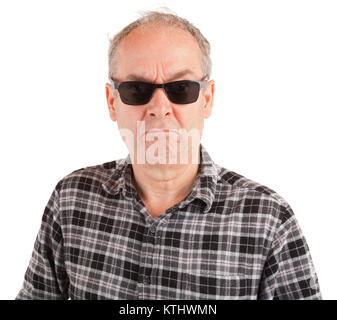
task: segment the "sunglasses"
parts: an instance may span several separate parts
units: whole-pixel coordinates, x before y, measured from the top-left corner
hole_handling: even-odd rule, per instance
[[[143,105],[148,103],[151,99],[156,88],[163,88],[168,98],[172,103],[179,104],[189,104],[194,102],[198,100],[200,89],[205,86],[205,81],[200,81],[184,80],[171,82],[160,84],[145,82],[137,81],[115,82],[111,78],[111,81],[115,89],[118,90],[121,99],[124,104],[131,105]]]

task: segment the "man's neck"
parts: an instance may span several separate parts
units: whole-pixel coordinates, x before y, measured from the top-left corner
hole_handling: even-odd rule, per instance
[[[197,175],[199,166],[198,164],[170,165],[158,165],[142,164],[144,165],[132,164],[135,186],[140,197],[152,216],[154,217],[159,215],[172,206],[185,198],[190,192]]]

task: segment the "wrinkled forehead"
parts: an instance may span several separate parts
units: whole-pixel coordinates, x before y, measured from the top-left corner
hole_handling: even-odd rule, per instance
[[[168,78],[173,74],[176,74],[183,70],[191,70],[195,77],[202,77],[202,56],[200,48],[197,42],[191,34],[186,31],[176,27],[156,25],[151,25],[147,26],[142,26],[137,28],[127,35],[121,42],[116,52],[115,67],[115,76],[123,78],[130,74],[137,74],[149,80],[153,80],[157,77]]]

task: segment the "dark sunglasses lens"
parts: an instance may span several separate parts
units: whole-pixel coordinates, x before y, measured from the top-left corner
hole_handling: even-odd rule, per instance
[[[166,86],[166,91],[169,98],[173,103],[178,104],[188,104],[197,101],[197,100],[199,96],[200,86],[201,85],[197,82],[186,80],[182,80],[184,81],[179,81],[168,83]]]
[[[128,81],[130,82],[125,82],[121,83],[118,90],[121,98],[122,102],[129,105],[143,105],[148,103],[152,95],[154,89],[152,84],[150,83],[141,82],[135,81]]]

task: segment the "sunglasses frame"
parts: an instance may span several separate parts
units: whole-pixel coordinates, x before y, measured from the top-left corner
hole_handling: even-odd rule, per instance
[[[119,91],[119,86],[124,83],[134,82],[138,82],[142,83],[151,84],[153,89],[153,90],[148,102],[146,104],[150,102],[156,89],[159,88],[163,88],[168,99],[173,103],[177,104],[179,104],[174,102],[170,99],[166,90],[166,86],[169,84],[176,83],[174,82],[186,81],[196,83],[200,84],[199,85],[199,92],[200,94],[200,90],[205,86],[205,82],[208,80],[204,79],[207,77],[203,77],[201,81],[191,80],[181,80],[173,81],[165,83],[158,84],[144,81],[132,81],[116,82],[111,78],[110,77],[110,81],[112,85],[115,89]],[[141,105],[146,105],[144,104],[138,104]],[[190,103],[185,103],[188,104]]]

